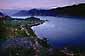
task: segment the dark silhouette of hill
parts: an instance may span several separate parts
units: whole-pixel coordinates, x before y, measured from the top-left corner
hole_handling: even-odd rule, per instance
[[[0,12],[0,16],[4,16],[4,14]]]
[[[54,12],[52,13],[56,13],[57,16],[76,16],[85,17],[85,4],[78,4],[80,5],[75,5],[63,7],[58,8],[54,9],[49,10]]]
[[[53,14],[52,11],[41,9],[31,9],[33,10],[29,10],[29,14],[33,15],[46,16],[54,16],[54,12]]]
[[[74,5],[70,6],[60,7],[52,9],[47,10],[41,9],[36,9],[26,10],[22,10],[14,14],[14,16],[30,16],[28,15],[35,16],[74,16],[85,17],[85,4],[77,4],[79,5]]]

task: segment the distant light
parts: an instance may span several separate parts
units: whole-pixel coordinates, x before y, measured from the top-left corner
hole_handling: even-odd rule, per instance
[[[53,8],[58,8],[56,7],[50,7]]]

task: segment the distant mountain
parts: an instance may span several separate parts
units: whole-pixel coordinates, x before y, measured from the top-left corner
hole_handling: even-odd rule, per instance
[[[14,16],[28,16],[29,14],[28,10],[20,10],[20,11],[15,13],[15,14],[12,15]]]
[[[19,11],[21,10],[13,9],[0,9],[0,10],[3,14],[11,16],[12,15],[18,12]]]
[[[22,10],[14,14],[13,16],[30,16],[28,15],[35,16],[54,16],[54,13],[50,12],[52,11],[41,9],[33,9],[29,10]]]
[[[33,9],[28,12],[32,15],[43,16],[54,16],[56,14],[54,13],[53,12],[53,11],[41,9]]]
[[[46,10],[42,9],[36,9],[26,10],[22,10],[12,15],[15,16],[30,16],[28,15],[35,16],[76,16],[85,17],[85,4],[78,4],[80,5],[75,5],[62,7],[57,8],[53,9]]]

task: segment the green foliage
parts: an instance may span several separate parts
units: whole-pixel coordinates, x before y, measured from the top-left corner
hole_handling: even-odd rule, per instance
[[[0,40],[6,39],[7,35],[6,37],[6,30],[7,32],[6,25],[4,22],[0,22]]]

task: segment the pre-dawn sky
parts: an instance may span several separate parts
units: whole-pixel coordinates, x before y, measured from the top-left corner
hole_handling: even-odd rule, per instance
[[[47,8],[60,7],[69,5],[81,3],[85,3],[85,0],[0,0],[0,9],[9,9],[7,8],[12,9],[13,8],[14,9],[21,8],[21,9],[34,8],[43,8],[47,9]]]

